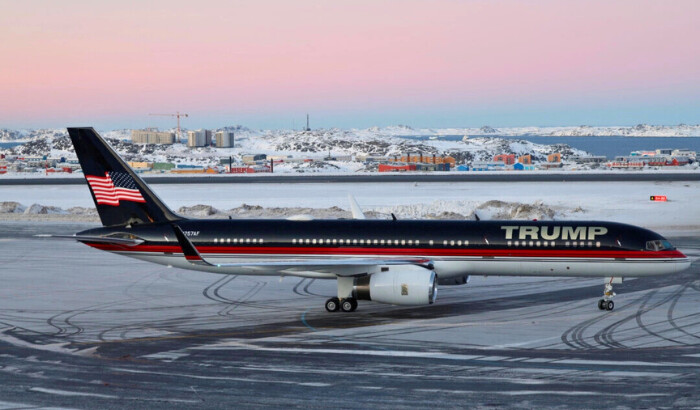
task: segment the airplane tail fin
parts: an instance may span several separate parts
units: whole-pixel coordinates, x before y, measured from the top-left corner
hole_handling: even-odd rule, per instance
[[[134,224],[144,224],[179,220],[183,218],[173,213],[150,189],[118,155],[92,127],[67,128],[101,220],[104,226],[120,226]]]

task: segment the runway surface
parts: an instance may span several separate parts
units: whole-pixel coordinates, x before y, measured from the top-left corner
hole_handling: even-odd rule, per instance
[[[473,277],[469,286],[440,288],[437,304],[427,307],[397,307],[364,302],[354,314],[326,313],[322,303],[336,291],[334,281],[226,276],[171,269],[93,250],[78,243],[33,238],[36,233],[70,233],[86,228],[84,224],[0,223],[0,408],[31,408],[42,406],[73,408],[224,408],[265,405],[312,408],[423,407],[517,408],[549,407],[607,408],[692,407],[700,406],[700,266],[696,262],[686,274],[630,280],[616,286],[616,310],[602,313],[595,305],[603,290],[602,279]],[[671,238],[689,257],[700,257],[700,238]]]
[[[584,172],[580,171],[572,172],[477,172],[465,173],[461,172],[409,173],[315,174],[281,174],[239,175],[166,176],[143,175],[143,179],[150,184],[240,184],[263,183],[352,183],[441,182],[583,182],[607,181],[612,182],[651,181],[700,181],[700,172],[690,170],[685,172],[636,172],[632,171]],[[84,185],[85,181],[80,174],[68,177],[0,178],[0,185]]]

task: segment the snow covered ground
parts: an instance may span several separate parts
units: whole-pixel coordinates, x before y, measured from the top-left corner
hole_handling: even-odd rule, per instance
[[[319,218],[350,217],[348,194],[353,194],[366,213],[375,218],[388,218],[392,212],[402,219],[430,218],[435,219],[473,218],[475,210],[482,218],[505,219],[545,219],[606,220],[635,224],[667,234],[680,234],[700,229],[700,182],[508,182],[504,183],[463,182],[457,183],[257,184],[156,185],[151,188],[172,208],[204,206],[181,211],[196,217],[277,218],[304,214]],[[88,189],[84,186],[3,186],[1,201],[16,201],[23,207],[0,207],[0,220],[88,220],[97,221]],[[650,202],[649,195],[667,195],[669,202]],[[34,203],[56,208],[43,210],[40,206],[27,211]]]
[[[364,164],[366,156],[387,157],[400,157],[408,153],[454,157],[457,164],[490,160],[497,154],[531,155],[533,161],[544,161],[550,153],[561,153],[563,160],[573,156],[586,156],[587,152],[562,144],[537,144],[525,140],[480,136],[451,141],[441,140],[420,140],[399,137],[395,128],[359,130],[323,129],[310,131],[276,130],[256,131],[241,127],[236,127],[235,147],[231,148],[216,148],[210,147],[190,148],[182,144],[166,145],[136,145],[130,143],[130,132],[126,130],[102,132],[121,157],[128,161],[164,162],[211,167],[220,165],[222,160],[227,164],[230,157],[235,164],[241,164],[245,154],[266,154],[284,162],[275,166],[275,172],[341,172],[376,171],[376,163]],[[30,141],[22,145],[0,151],[9,156],[47,156],[51,158],[75,158],[74,150],[65,130],[42,130],[32,133]],[[309,158],[314,162],[303,162]]]
[[[189,148],[182,144],[166,145],[134,145],[130,143],[131,129],[101,131],[123,158],[130,161],[165,162],[211,167],[217,166],[231,158],[240,165],[244,154],[266,154],[285,161],[276,166],[276,172],[289,173],[307,172],[342,173],[376,170],[376,165],[363,163],[365,156],[389,157],[400,156],[410,153],[454,157],[457,164],[491,160],[495,154],[531,155],[534,162],[545,161],[549,154],[560,153],[565,161],[572,156],[586,156],[587,152],[562,144],[539,144],[521,139],[504,139],[497,136],[596,136],[689,137],[700,136],[700,125],[657,126],[640,125],[633,127],[529,127],[496,129],[491,127],[434,129],[421,128],[415,129],[405,126],[359,129],[318,129],[309,131],[287,130],[255,130],[240,126],[225,127],[220,129],[235,132],[235,146],[231,148],[215,148],[211,147]],[[29,141],[24,145],[0,151],[7,155],[24,155],[74,158],[73,148],[65,129],[47,129],[43,130],[0,130],[0,141]],[[469,136],[462,139],[437,139],[444,135]],[[436,136],[436,139],[405,138],[411,136]],[[313,159],[313,162],[298,162],[303,159]]]
[[[513,127],[492,127],[487,125],[479,127],[424,128],[401,125],[382,127],[372,127],[364,129],[329,129],[333,133],[343,132],[362,137],[420,135],[451,135],[488,136],[492,135],[511,136],[608,136],[671,137],[700,137],[700,124],[657,125],[639,124],[635,126],[563,126],[541,127],[535,126]],[[0,141],[26,141],[51,135],[57,135],[66,130],[62,129],[0,129]],[[292,130],[255,130],[239,125],[219,128],[223,130],[233,131],[237,136],[282,135],[296,132]],[[130,136],[131,129],[118,129],[116,130],[99,130],[104,137],[110,138],[125,139]],[[182,128],[184,133],[188,128]]]

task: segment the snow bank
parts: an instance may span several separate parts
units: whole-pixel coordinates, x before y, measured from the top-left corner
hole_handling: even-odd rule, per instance
[[[366,210],[365,215],[371,219],[391,219],[392,213],[401,219],[465,220],[475,220],[475,213],[482,219],[494,219],[549,220],[576,212],[583,212],[581,208],[572,210],[547,206],[540,202],[531,204],[491,200],[485,202],[436,200],[428,204],[397,205]],[[315,219],[329,219],[352,218],[351,211],[335,206],[324,208],[298,207],[267,207],[246,204],[226,210],[220,210],[210,205],[200,204],[192,206],[183,206],[176,210],[178,214],[193,218],[234,219],[277,219],[307,217]],[[75,207],[64,209],[57,207],[34,204],[27,208],[16,202],[2,202],[0,206],[0,220],[27,220],[34,221],[49,220],[82,221],[91,222],[99,220],[96,210],[91,208]],[[25,212],[16,212],[15,209],[25,209]]]
[[[22,213],[25,211],[26,207],[17,202],[8,201],[6,202],[0,202],[0,214],[15,213]]]

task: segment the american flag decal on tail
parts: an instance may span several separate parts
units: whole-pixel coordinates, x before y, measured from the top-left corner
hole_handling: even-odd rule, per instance
[[[97,204],[115,206],[120,205],[120,200],[145,203],[145,201],[132,177],[128,174],[124,172],[106,172],[104,177],[87,175],[86,178],[94,194]]]

